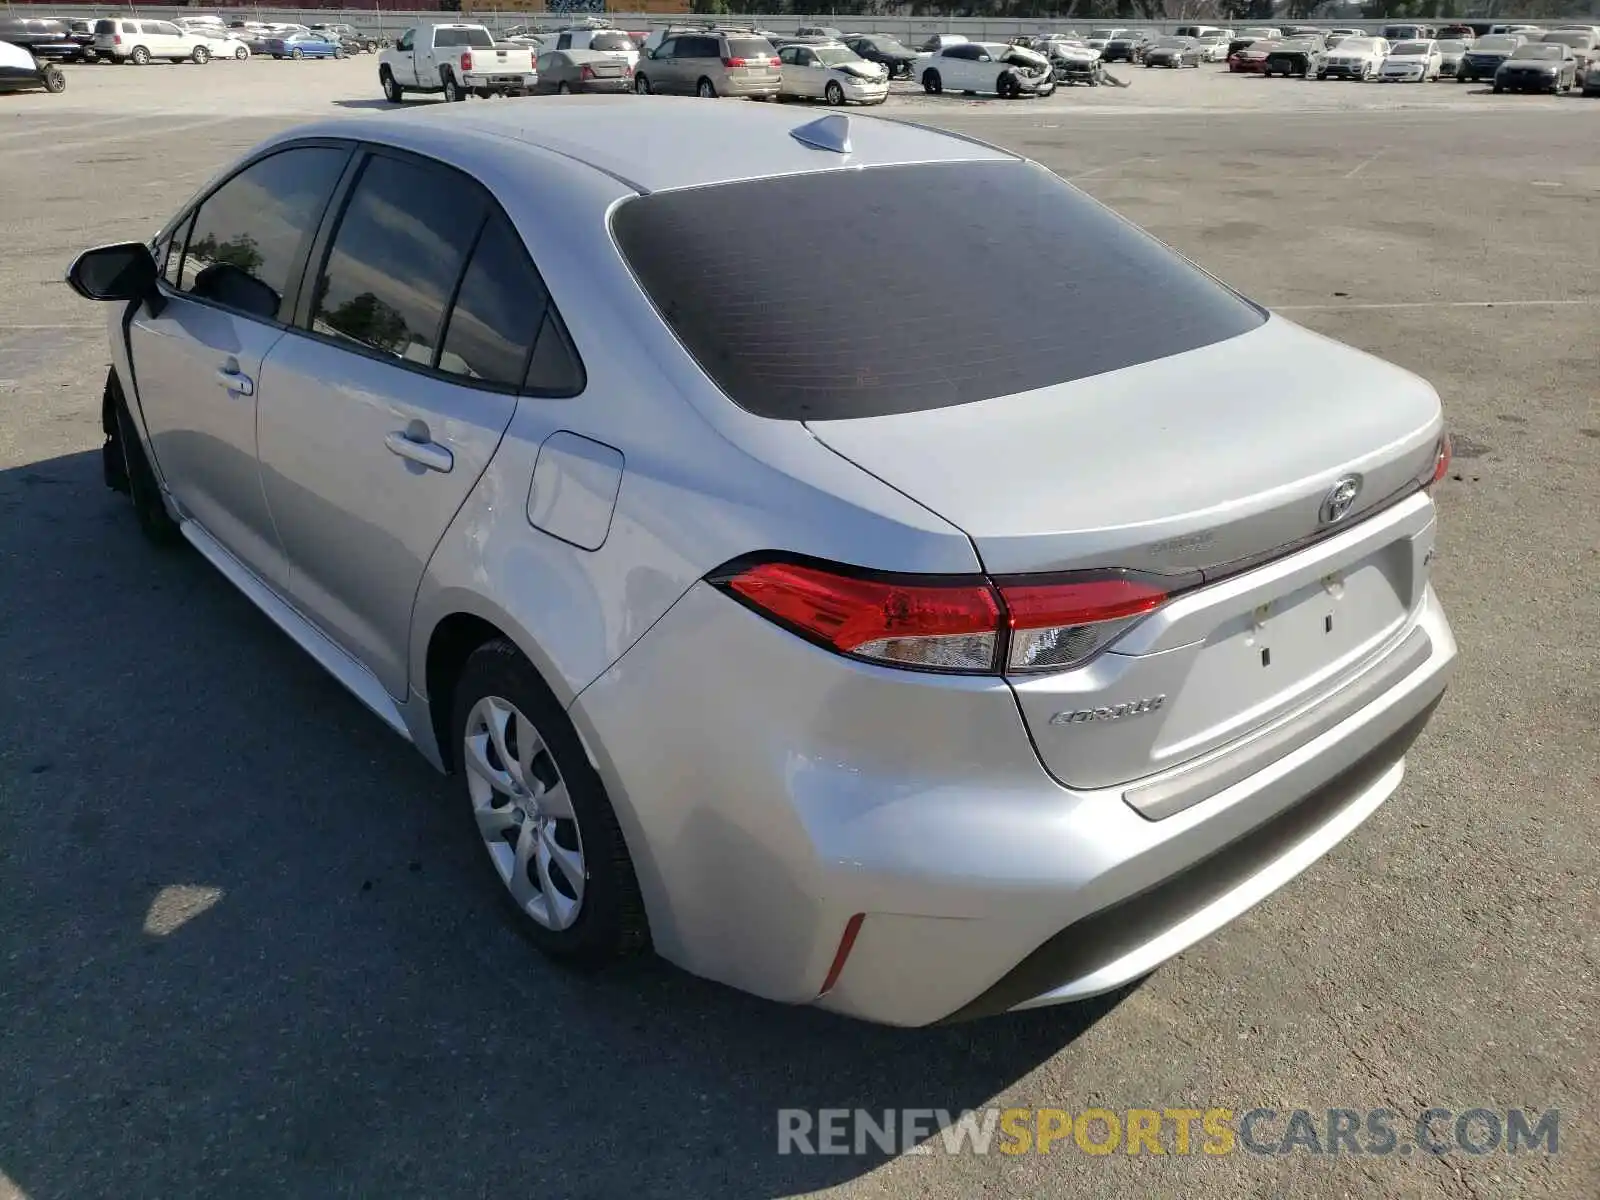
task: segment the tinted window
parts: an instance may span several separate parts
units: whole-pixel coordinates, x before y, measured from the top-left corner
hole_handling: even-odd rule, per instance
[[[706,373],[738,404],[757,415],[790,419],[850,418],[939,408],[1049,386],[1193,349],[1239,335],[1261,324],[1265,316],[1177,255],[1033,163],[1001,162],[902,166],[850,172],[822,172],[647,195],[625,201],[612,218],[616,242],[660,314]],[[836,271],[808,268],[820,245],[872,285],[840,288]],[[981,261],[990,286],[952,287],[952,264]]]
[[[690,37],[679,40],[678,55],[682,57],[697,58],[717,58],[721,56],[717,39],[709,37]]]
[[[563,33],[557,38],[556,48],[559,50],[565,50],[571,48],[572,39],[571,34]]]
[[[215,281],[240,271],[262,283],[282,300],[305,245],[313,234],[348,156],[348,150],[324,147],[306,147],[285,150],[258,161],[228,181],[202,203],[195,218],[181,270],[179,287],[202,297],[229,304],[229,296],[214,290]],[[280,305],[275,318],[287,321],[290,313]],[[231,267],[233,271],[217,270],[219,266]]]
[[[628,35],[620,33],[599,33],[592,36],[590,48],[599,51],[627,51],[635,49],[634,43]]]
[[[156,31],[161,34],[167,36],[182,36],[183,31],[173,24],[164,22],[161,22],[156,24]]]
[[[102,35],[115,34],[117,31],[117,21],[106,19],[102,19],[95,22],[94,31],[97,35]]]
[[[341,219],[313,300],[312,327],[315,332],[343,337],[374,350],[425,365],[433,364],[443,315],[482,217],[483,203],[449,171],[376,155],[367,162]]]
[[[763,39],[741,39],[729,38],[727,44],[729,58],[759,59],[764,60],[773,57],[775,52],[771,44]]]
[[[452,310],[438,364],[440,369],[481,381],[513,387],[521,385],[532,344],[543,323],[549,300],[542,283],[531,265],[521,240],[506,218],[497,211],[492,213],[482,232]]]
[[[454,29],[440,28],[435,30],[434,47],[457,47],[492,48],[493,40],[485,29]]]

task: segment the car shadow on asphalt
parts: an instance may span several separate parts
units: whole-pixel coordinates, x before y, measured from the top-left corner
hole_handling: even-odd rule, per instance
[[[549,966],[506,924],[453,788],[368,714],[189,549],[159,550],[141,540],[126,501],[104,488],[96,451],[0,471],[0,559],[13,586],[0,588],[0,1050],[0,1174],[33,1200],[95,1195],[190,1194],[282,1195],[539,1194],[566,1197],[792,1195],[858,1177],[884,1162],[886,1154],[778,1155],[778,1109],[963,1109],[982,1106],[1085,1032],[1123,997],[930,1030],[892,1030],[756,1000],[647,959],[589,978]]]

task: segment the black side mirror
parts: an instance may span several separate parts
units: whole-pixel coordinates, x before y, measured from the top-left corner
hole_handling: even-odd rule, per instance
[[[133,242],[97,247],[83,252],[74,260],[67,274],[67,282],[80,296],[97,301],[126,301],[142,299],[154,291],[158,273],[154,259],[147,245]]]

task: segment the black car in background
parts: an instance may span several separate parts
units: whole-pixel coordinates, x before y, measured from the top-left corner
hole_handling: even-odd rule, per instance
[[[28,50],[37,59],[50,62],[75,61],[84,58],[84,48],[73,36],[67,22],[61,20],[0,15],[0,41]]]
[[[1325,69],[1326,51],[1320,39],[1288,41],[1273,49],[1266,58],[1262,73],[1269,75],[1298,76],[1302,78],[1312,78]]]
[[[1493,79],[1500,66],[1526,39],[1520,34],[1492,35],[1479,39],[1469,46],[1461,58],[1456,77],[1460,82],[1474,82],[1481,78]]]
[[[890,78],[909,78],[917,57],[917,53],[889,35],[873,33],[864,35],[851,35],[844,40],[844,44],[861,58],[883,66],[888,70]]]
[[[1101,60],[1107,62],[1124,61],[1135,63],[1142,61],[1146,50],[1153,40],[1150,33],[1140,30],[1128,30],[1121,35],[1108,41],[1101,52]]]
[[[1536,91],[1557,94],[1571,91],[1579,82],[1577,57],[1570,46],[1560,43],[1530,43],[1519,47],[1502,63],[1494,75],[1493,91]]]

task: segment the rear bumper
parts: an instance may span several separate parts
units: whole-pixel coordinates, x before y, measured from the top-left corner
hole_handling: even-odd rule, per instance
[[[522,90],[531,92],[537,84],[538,76],[534,73],[504,72],[465,72],[462,76],[461,83],[464,88],[498,90],[509,89]]]
[[[719,94],[735,97],[764,96],[774,96],[779,93],[781,76],[776,74],[767,77],[755,79],[726,78],[717,84]]]
[[[573,704],[572,713],[614,802],[636,865],[658,951],[687,969],[773,999],[818,1005],[860,1018],[905,1026],[1080,999],[1117,988],[1206,936],[1287,882],[1362,822],[1399,785],[1403,754],[1444,691],[1457,651],[1431,588],[1394,646],[1421,635],[1427,650],[1394,684],[1333,724],[1276,755],[1252,759],[1248,773],[1208,777],[1206,798],[1158,821],[1141,816],[1125,799],[1125,787],[1071,790],[1045,774],[1011,695],[1000,680],[910,674],[842,659],[789,635],[701,584]],[[845,927],[857,913],[865,916],[835,987],[819,997]]]

